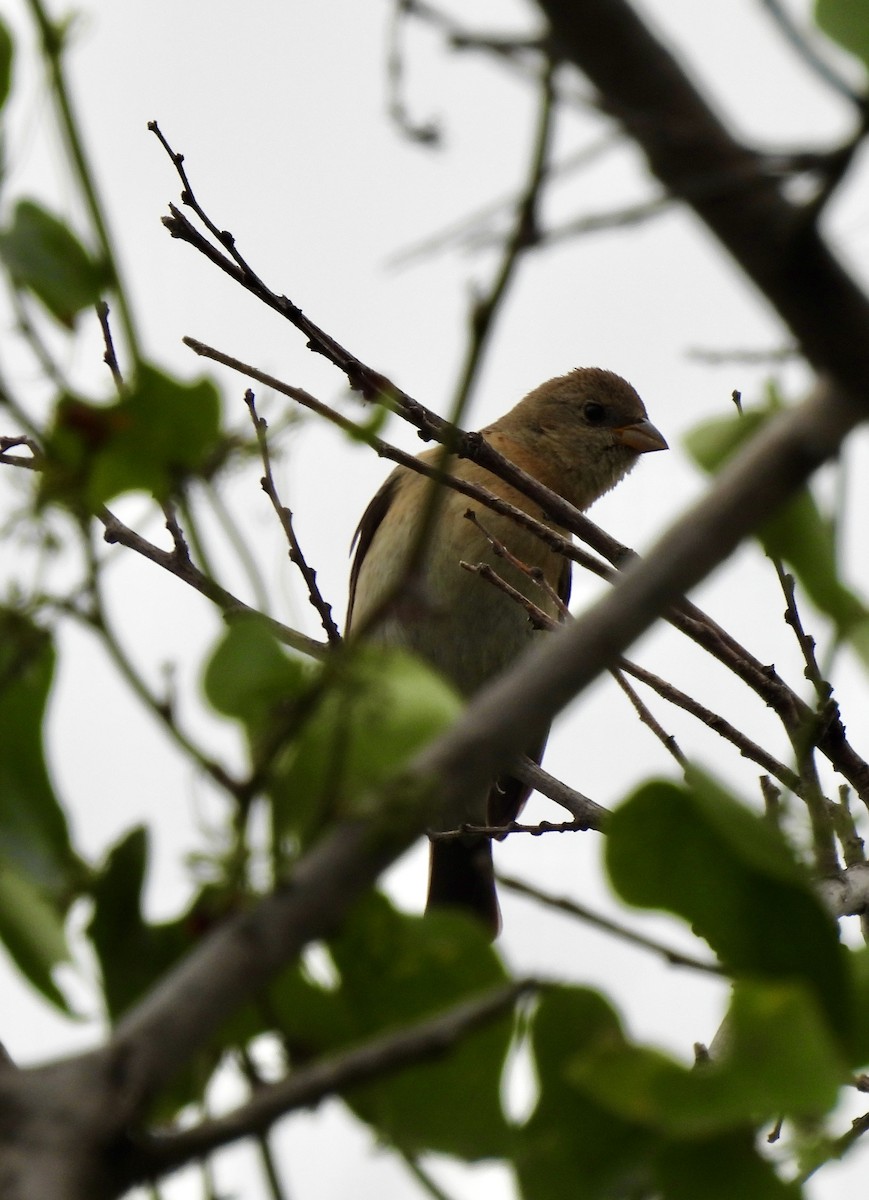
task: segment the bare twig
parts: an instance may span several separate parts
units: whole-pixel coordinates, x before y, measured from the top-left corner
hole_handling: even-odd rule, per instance
[[[680,766],[685,766],[687,762],[686,757],[681,750],[673,735],[668,735],[635,690],[628,682],[620,668],[613,668],[610,673],[627,696],[638,715],[641,722],[647,726]]]
[[[246,798],[246,783],[234,778],[224,766],[207,754],[182,730],[171,703],[154,693],[131,661],[113,627],[104,604],[100,582],[100,571],[93,547],[88,540],[85,545],[88,563],[87,593],[89,602],[85,608],[79,604],[64,604],[63,610],[87,626],[97,637],[122,678],[143,705],[157,720],[184,754],[223,790],[239,802]]]
[[[575,238],[597,232],[623,228],[640,224],[672,208],[675,202],[673,197],[668,194],[662,194],[640,202],[626,205],[620,208],[611,208],[599,213],[588,213],[539,234],[536,245],[547,247]]]
[[[786,602],[785,621],[793,630],[805,663],[805,677],[812,684],[821,707],[825,706],[831,698],[833,691],[832,685],[822,677],[815,652],[816,646],[814,638],[805,632],[796,601],[796,586],[794,576],[786,571],[782,562],[779,558],[770,555]]]
[[[500,825],[465,823],[453,829],[445,830],[428,830],[427,834],[430,842],[461,840],[469,835],[501,840],[512,834],[523,834],[539,837],[550,833],[587,832],[589,827],[587,822],[582,820],[558,822],[541,821],[535,824],[528,824],[515,821]]]
[[[530,566],[511,552],[504,542],[494,536],[480,520],[475,510],[467,509],[463,517],[476,527],[488,543],[494,554],[531,580],[547,597],[562,619],[570,618],[569,609],[555,588],[552,587],[541,568]]]
[[[253,423],[261,455],[264,471],[261,486],[268,497],[279,520],[288,544],[290,561],[299,569],[306,586],[310,603],[317,612],[330,645],[339,645],[342,639],[332,615],[331,607],[324,599],[317,583],[316,572],[309,565],[302,551],[295,532],[291,510],[281,503],[273,476],[268,440],[268,426],[266,420],[257,413],[254,394],[251,389],[246,389],[245,398]]]
[[[605,832],[611,814],[607,809],[581,793],[571,788],[547,772],[538,764],[525,755],[511,766],[510,771],[511,775],[570,812],[582,829]]]
[[[270,600],[266,583],[259,565],[251,547],[250,540],[240,527],[228,505],[220,488],[215,486],[211,479],[201,479],[197,481],[205,494],[213,514],[229,544],[235,553],[250,584],[255,606],[262,614],[268,614],[270,609]]]
[[[37,442],[32,438],[26,435],[0,436],[0,463],[29,470],[42,470],[42,452]],[[27,457],[8,453],[20,447],[27,449],[30,453]]]
[[[803,724],[788,730],[802,782],[800,794],[806,805],[812,830],[816,868],[822,876],[834,875],[839,869],[833,806],[823,794],[814,754],[822,732],[830,721],[839,719],[838,706],[832,698],[832,687],[821,675],[815,655],[815,641],[804,631],[796,603],[794,578],[786,572],[780,560],[771,555],[786,602],[785,620],[794,631],[805,661],[805,674],[814,687],[818,698],[817,709]]]
[[[467,246],[472,249],[476,243],[490,238],[491,222],[506,211],[516,211],[521,199],[515,193],[489,203],[457,221],[394,253],[386,262],[387,267],[401,267],[411,264],[416,260],[450,248]],[[548,164],[544,173],[547,184],[594,163],[598,157],[616,147],[621,140],[608,130],[604,135],[557,164]]]
[[[254,1136],[269,1194],[270,1200],[289,1200],[287,1192],[278,1173],[275,1157],[270,1143],[268,1130],[260,1130]],[[238,1057],[241,1071],[254,1094],[259,1094],[267,1084],[263,1079],[252,1055],[247,1047],[241,1047],[238,1052]]]
[[[100,301],[97,305],[97,314],[103,333],[105,349],[103,359],[111,373],[119,394],[123,393],[124,383],[123,376],[118,362],[109,320],[109,305],[104,301]]]
[[[802,782],[798,774],[770,754],[767,750],[751,740],[728,721],[667,681],[630,660],[622,658],[618,663],[620,670],[646,684],[664,699],[694,716],[711,730],[732,744],[742,756],[756,763],[797,795],[801,794]]]
[[[470,317],[470,336],[455,392],[454,409],[462,411],[468,398],[490,338],[498,311],[504,300],[522,255],[538,238],[538,216],[539,198],[547,173],[554,115],[553,64],[547,59],[543,64],[540,81],[540,103],[537,126],[526,187],[517,206],[513,227],[504,242],[501,260],[487,295],[475,299]]]
[[[8,290],[12,308],[14,312],[18,331],[27,343],[41,373],[53,384],[57,391],[62,393],[68,390],[69,384],[48,345],[30,315],[27,298],[21,288],[13,284]]]
[[[864,842],[857,829],[849,804],[850,790],[846,784],[839,787],[838,803],[832,806],[832,815],[838,837],[843,849],[843,855],[846,866],[849,867],[866,862]]]
[[[726,975],[726,971],[718,964],[702,960],[665,946],[656,940],[637,933],[633,928],[622,925],[564,897],[555,897],[517,878],[498,873],[498,883],[509,890],[527,897],[552,908],[578,918],[617,937],[626,942],[662,956],[668,963],[719,976]]]
[[[781,799],[781,789],[776,786],[768,775],[762,775],[759,780],[764,806],[765,818],[777,832],[782,833],[783,806]]]
[[[869,1113],[866,1113],[852,1121],[851,1126],[847,1131],[831,1142],[828,1155],[823,1161],[816,1163],[806,1170],[802,1172],[798,1179],[799,1184],[805,1183],[812,1175],[829,1161],[843,1158],[865,1134],[869,1132]]]
[[[733,364],[768,365],[791,362],[801,357],[798,346],[790,344],[776,348],[751,350],[745,348],[723,349],[713,349],[702,347],[688,348],[685,353],[686,358],[711,365]]]
[[[388,112],[399,130],[412,141],[424,146],[436,147],[440,145],[442,136],[438,121],[417,122],[411,119],[404,96],[404,57],[401,37],[406,20],[412,9],[412,0],[394,0],[393,11],[388,33],[387,55]]]
[[[490,564],[482,562],[473,564],[463,560],[459,564],[461,568],[491,584],[524,609],[533,628],[544,630],[555,630],[558,626],[558,621],[547,613],[517,588],[504,579]]]
[[[163,550],[129,528],[107,509],[103,508],[96,515],[105,528],[105,540],[111,544],[120,544],[150,560],[199,592],[218,606],[228,620],[243,614],[256,614],[275,637],[285,645],[316,658],[321,658],[326,650],[322,644],[272,618],[259,613],[199,570],[191,560],[188,553],[180,552],[177,543],[172,551]]]

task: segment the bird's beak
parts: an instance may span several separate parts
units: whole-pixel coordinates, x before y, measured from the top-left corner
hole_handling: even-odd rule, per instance
[[[648,419],[612,429],[613,438],[616,442],[629,448],[638,453],[642,453],[668,449],[668,444],[662,435]]]

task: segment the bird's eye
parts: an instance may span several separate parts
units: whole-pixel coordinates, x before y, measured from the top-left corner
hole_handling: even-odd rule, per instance
[[[600,403],[591,401],[584,406],[584,415],[588,423],[592,425],[600,425],[604,420],[606,413],[605,406]]]

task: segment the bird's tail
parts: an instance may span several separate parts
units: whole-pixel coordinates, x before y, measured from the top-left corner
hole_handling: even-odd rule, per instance
[[[426,911],[443,906],[459,907],[472,912],[483,922],[494,940],[500,930],[501,920],[495,885],[491,841],[487,837],[469,836],[464,838],[439,839],[432,842],[430,848],[430,869],[428,897]]]

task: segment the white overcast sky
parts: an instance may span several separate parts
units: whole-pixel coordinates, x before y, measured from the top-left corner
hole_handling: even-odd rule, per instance
[[[265,280],[361,357],[429,406],[446,412],[462,358],[467,298],[492,275],[492,253],[442,252],[399,270],[388,265],[394,253],[516,188],[524,178],[536,112],[529,86],[480,55],[451,55],[431,31],[414,26],[406,39],[407,100],[415,120],[436,119],[444,132],[442,150],[425,150],[401,138],[386,118],[385,54],[389,7],[382,1],[85,0],[69,62],[76,101],[150,357],[190,377],[201,369],[179,339],[189,333],[357,413],[336,370],[305,349],[304,338],[163,230],[159,218],[180,190],[174,170],[145,124],[155,118],[185,161],[201,202]],[[619,539],[643,549],[704,485],[680,448],[681,435],[701,419],[726,412],[735,387],[749,404],[762,390],[767,369],[730,362],[714,368],[689,357],[692,349],[777,348],[786,338],[769,311],[692,216],[675,208],[644,225],[559,244],[524,261],[475,391],[467,425],[484,425],[544,379],[579,365],[607,366],[632,380],[673,449],[648,460],[591,514]],[[202,784],[166,748],[83,634],[71,632],[52,710],[50,745],[54,773],[81,844],[96,858],[133,822],[152,822],[155,864],[148,895],[150,912],[169,917],[186,895],[183,854],[198,844],[198,825],[216,811]],[[811,77],[751,0],[648,0],[639,6],[691,66],[692,73],[741,134],[769,148],[827,148],[851,131],[849,110]],[[521,971],[552,972],[611,991],[636,1036],[654,1040],[686,1060],[693,1042],[712,1039],[725,998],[721,989],[505,895],[502,951]],[[360,513],[387,470],[383,462],[310,422],[285,445],[279,473],[284,499],[295,511],[299,536],[339,617],[345,604],[349,541]],[[137,662],[156,685],[164,663],[175,664],[183,718],[218,750],[233,753],[233,735],[200,711],[196,658],[220,633],[215,613],[156,568],[121,554],[111,577],[119,624]],[[601,682],[563,716],[550,742],[547,767],[609,806],[652,771],[672,773],[672,764],[611,682]],[[279,1137],[294,1198],[402,1197],[415,1191],[405,1173],[332,1104],[317,1116],[296,1118]],[[5,14],[19,34],[21,83],[12,113],[6,195],[34,193],[54,208],[69,213],[73,191],[60,165],[47,102],[39,91],[23,0],[6,0]],[[774,661],[796,687],[801,679],[772,570],[747,548],[695,597],[765,661]],[[599,878],[600,839],[590,835],[508,842],[496,851],[505,868],[603,909],[614,908]],[[705,658],[665,632],[646,639],[633,654],[786,752],[774,722]],[[639,201],[654,191],[634,150],[623,145],[558,185],[547,200],[546,215],[562,221]],[[226,491],[274,590],[276,614],[317,633],[253,474]],[[18,1061],[27,1062],[92,1042],[93,1024],[70,1029],[3,970],[3,1038]],[[869,259],[865,171],[858,171],[828,219],[835,245],[864,280]],[[685,749],[755,800],[757,773],[681,716],[655,707]],[[480,30],[534,29],[535,11],[518,0],[453,2],[454,11]],[[858,537],[869,446],[861,433],[851,446],[853,579],[869,593]],[[63,361],[79,385],[108,394],[98,337],[84,334]],[[392,871],[389,888],[409,909],[422,905],[425,869],[421,847]],[[456,1172],[445,1166],[440,1175],[458,1196],[509,1196],[501,1171]],[[601,139],[603,125],[578,109],[559,123],[557,145],[562,158]],[[251,1200],[261,1195],[248,1154],[222,1159],[220,1187]],[[866,680],[848,668],[840,684],[844,713],[857,746],[867,749],[856,706]],[[824,1200],[869,1171],[866,1151],[812,1192]],[[221,374],[227,410],[241,420],[243,379]],[[420,446],[413,432],[393,419],[387,434],[408,448]],[[22,389],[35,378],[31,364],[14,354],[11,366]],[[779,375],[797,399],[807,376],[792,367]],[[574,606],[578,611],[597,588],[578,578]],[[174,1200],[197,1193],[183,1177],[166,1190]],[[691,939],[661,921],[648,923],[673,941]],[[132,521],[145,510],[135,497],[118,507]],[[552,807],[536,801],[528,816],[559,818]],[[225,567],[231,586],[245,587],[231,559]],[[92,1014],[92,998],[80,982],[75,993]],[[266,409],[277,420],[285,405],[271,400]]]

